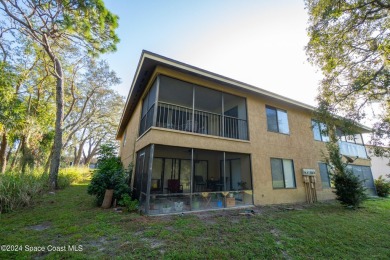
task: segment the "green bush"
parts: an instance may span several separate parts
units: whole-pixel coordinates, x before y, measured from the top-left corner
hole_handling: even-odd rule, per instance
[[[365,188],[363,187],[362,183],[357,176],[353,175],[351,171],[345,168],[344,172],[340,172],[333,175],[333,179],[335,188],[336,199],[340,201],[341,204],[355,208],[357,208],[367,197],[365,192]]]
[[[96,196],[96,202],[99,207],[103,202],[106,189],[114,189],[114,194],[113,199],[120,200],[123,194],[130,194],[130,189],[126,182],[126,177],[124,169],[121,162],[120,158],[116,156],[115,151],[115,146],[108,144],[102,145],[100,149],[97,168],[93,174],[91,182],[88,187],[88,194]]]
[[[80,183],[90,179],[91,173],[90,169],[87,167],[71,167],[67,168],[61,168],[59,174],[58,179],[58,187],[61,189],[65,188],[75,183]]]
[[[328,156],[326,160],[329,166],[330,166],[332,178],[335,188],[336,199],[342,204],[353,208],[357,208],[363,201],[367,199],[363,182],[348,169],[348,163],[343,162],[338,144],[336,137],[333,134],[331,137],[331,141],[327,144]]]
[[[4,213],[9,212],[21,207],[30,206],[36,196],[47,190],[48,186],[48,176],[44,174],[40,173],[34,172],[28,174],[24,174],[12,172],[7,172],[0,176],[0,213]]]
[[[139,204],[138,200],[132,200],[130,196],[131,195],[125,194],[121,197],[123,198],[118,202],[118,205],[125,207],[128,212],[132,212],[137,210],[139,205]]]
[[[377,195],[381,197],[387,197],[390,193],[390,182],[386,181],[383,177],[382,174],[378,179],[373,182],[375,182],[376,192],[377,190]]]
[[[33,202],[34,198],[38,196],[44,192],[48,191],[48,175],[43,173],[42,169],[38,169],[24,174],[19,172],[7,172],[4,174],[0,174],[0,213],[9,212],[21,207],[30,206]],[[58,184],[60,189],[63,189],[69,186],[73,183],[76,183],[85,179],[86,171],[87,168],[74,168],[70,169],[61,169],[58,176]]]

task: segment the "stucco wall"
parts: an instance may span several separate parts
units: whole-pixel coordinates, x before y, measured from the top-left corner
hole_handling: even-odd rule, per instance
[[[366,150],[371,159],[371,168],[374,180],[375,179],[378,179],[382,174],[383,178],[385,178],[389,180],[390,180],[390,177],[386,177],[386,175],[390,175],[390,169],[389,162],[390,162],[389,158],[382,157],[378,157],[374,155],[373,151],[371,151],[372,147],[370,147],[368,146]]]
[[[142,102],[141,102],[139,103],[138,103],[134,112],[126,128],[125,132],[126,133],[122,135],[122,137],[120,141],[120,150],[119,154],[121,158],[123,164],[125,168],[127,168],[131,162],[135,163],[135,146],[138,136],[140,120],[140,116],[142,107]],[[123,144],[125,135],[126,137],[125,144]]]
[[[168,129],[154,128],[149,129],[143,136],[137,139],[139,120],[141,109],[139,104],[127,128],[127,142],[120,152],[125,165],[133,158],[135,152],[150,144],[157,144],[193,148],[251,154],[253,187],[254,191],[254,203],[258,205],[282,203],[304,202],[306,198],[302,175],[302,168],[308,168],[315,169],[317,183],[316,187],[318,199],[323,200],[335,198],[331,189],[322,189],[321,180],[319,171],[318,162],[324,161],[325,143],[314,140],[311,125],[311,111],[283,102],[243,90],[238,90],[230,87],[222,86],[216,83],[165,68],[157,67],[152,79],[159,73],[182,80],[246,98],[250,141],[237,140],[177,131]],[[272,184],[271,165],[270,158],[293,159],[296,182],[296,189],[273,189]],[[266,105],[286,110],[288,114],[289,135],[267,131]],[[360,160],[355,164],[370,165],[368,160]],[[153,80],[149,84],[150,87]]]

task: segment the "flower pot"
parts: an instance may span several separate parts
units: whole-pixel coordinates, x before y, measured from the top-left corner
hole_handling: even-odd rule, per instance
[[[167,208],[162,208],[162,213],[164,214],[166,214],[170,213],[171,209],[171,207],[165,207]]]
[[[192,210],[196,210],[200,208],[200,202],[198,201],[193,201],[192,204]]]
[[[110,208],[112,204],[112,200],[114,191],[113,189],[106,189],[104,198],[103,202],[101,206],[104,209],[106,209]]]

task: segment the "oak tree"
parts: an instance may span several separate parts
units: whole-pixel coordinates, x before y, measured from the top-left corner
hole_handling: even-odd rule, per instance
[[[379,122],[374,126],[374,130],[382,137],[390,137],[390,86],[390,2],[383,0],[304,0],[309,16],[309,22],[308,33],[311,39],[306,47],[306,51],[310,61],[320,67],[324,76],[320,86],[318,98],[321,108],[326,108],[329,113],[341,115],[352,121],[357,122],[372,116],[369,112],[373,111]]]
[[[40,1],[28,0],[0,0],[0,15],[7,17],[8,28],[26,36],[41,46],[49,57],[52,63],[50,72],[56,78],[56,111],[55,132],[53,152],[50,168],[50,185],[52,189],[57,188],[57,182],[61,151],[63,144],[62,135],[63,131],[64,103],[64,78],[62,60],[66,56],[65,47],[72,45],[92,55],[96,55],[107,52],[114,51],[119,40],[114,30],[118,27],[118,17],[107,10],[102,0],[44,0]]]

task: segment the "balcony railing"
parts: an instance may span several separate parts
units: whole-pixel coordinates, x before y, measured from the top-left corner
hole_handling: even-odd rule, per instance
[[[356,156],[360,158],[367,158],[367,155],[365,147],[363,145],[351,143],[343,141],[339,141],[340,153],[343,155],[352,156]]]
[[[157,113],[156,126],[165,128],[210,135],[232,138],[237,139],[248,140],[248,129],[246,120],[228,116],[223,116],[219,114],[198,110],[187,107],[161,102],[158,103]]]

